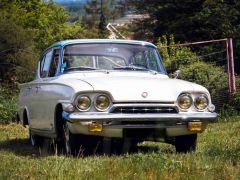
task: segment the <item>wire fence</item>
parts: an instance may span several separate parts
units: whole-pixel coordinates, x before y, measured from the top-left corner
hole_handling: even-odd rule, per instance
[[[189,67],[187,71],[187,76],[185,71],[185,74],[182,78],[189,81],[205,86],[210,92],[213,104],[216,106],[216,112],[220,112],[224,111],[234,104],[234,93],[231,92],[231,88],[229,84],[229,80],[232,80],[229,74],[228,54],[228,50],[225,44],[211,44],[197,43],[199,47],[191,46],[191,42],[186,44],[182,44],[182,46],[187,46],[194,52],[196,56],[191,58],[189,62],[190,63],[185,66]],[[183,62],[190,59],[188,57],[180,57],[182,58],[173,61],[179,62]],[[175,45],[171,46],[167,46],[163,47],[168,49],[179,47],[177,48],[181,49],[181,45]],[[238,94],[240,88],[239,79],[235,85]],[[187,69],[184,66],[183,71]],[[236,78],[240,78],[236,74]],[[197,45],[194,42],[193,45]],[[198,62],[195,62],[197,58]],[[223,39],[224,41],[227,39]]]

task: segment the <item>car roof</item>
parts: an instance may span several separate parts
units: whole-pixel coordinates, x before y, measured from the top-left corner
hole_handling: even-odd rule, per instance
[[[73,44],[84,43],[82,44],[91,43],[112,43],[127,44],[131,44],[147,46],[157,47],[153,44],[145,41],[129,40],[115,39],[76,39],[72,40],[68,40],[60,41],[55,43],[51,46],[48,48],[59,46],[63,46]]]

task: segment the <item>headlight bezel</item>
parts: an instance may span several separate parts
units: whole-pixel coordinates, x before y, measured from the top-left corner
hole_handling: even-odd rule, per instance
[[[104,94],[97,94],[94,99],[94,108],[98,111],[103,112],[107,111],[110,107],[112,102],[110,97],[108,95]],[[97,102],[98,98],[102,96],[105,97],[108,99],[108,106],[106,106],[106,107],[102,109],[98,107]]]
[[[182,92],[178,97],[176,102],[180,112],[190,112],[188,111],[197,112],[206,112],[204,111],[209,110],[210,112],[209,108],[212,104],[211,103],[211,99],[209,95],[209,94],[201,92]],[[186,96],[190,98],[191,98],[191,102],[189,106],[184,108],[185,107],[181,106],[180,101],[181,97],[183,97]],[[204,107],[202,108],[198,105],[196,104],[198,99],[203,97],[205,98],[205,102],[206,102]]]
[[[196,96],[194,100],[194,106],[197,111],[202,111],[206,110],[209,106],[209,102],[210,104],[208,96],[204,94],[200,94]],[[205,98],[206,102],[206,104],[204,108],[199,108],[197,104],[196,106],[196,103],[199,98]]]
[[[82,94],[78,95],[75,99],[75,105],[78,110],[82,112],[85,112],[90,110],[92,105],[92,101],[90,97],[88,97],[90,96],[85,94]],[[84,109],[80,108],[79,105],[78,100],[83,97],[84,97],[88,98],[90,102],[89,103],[88,107]]]
[[[105,92],[78,92],[74,97],[74,101],[73,99],[72,104],[74,107],[76,112],[105,112],[109,111],[109,110],[112,106],[113,102],[112,101],[112,97],[109,93]],[[96,101],[98,96],[103,96],[108,98],[108,107],[104,108],[98,108],[98,106],[96,106]],[[84,109],[82,108],[81,108],[78,102],[80,97],[88,97],[91,101],[90,106],[87,106],[89,107]]]
[[[191,95],[192,94],[187,93],[183,93],[179,95],[177,99],[177,103],[179,108],[183,111],[187,111],[192,107],[193,103],[193,99]],[[189,106],[188,106],[184,108],[180,103],[181,98],[183,98],[184,97],[188,97],[190,101]]]

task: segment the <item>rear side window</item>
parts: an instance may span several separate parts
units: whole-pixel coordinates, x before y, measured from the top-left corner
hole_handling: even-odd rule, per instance
[[[41,62],[41,66],[40,77],[43,78],[48,77],[48,74],[51,63],[52,56],[52,52],[51,50],[47,52],[43,58]]]
[[[54,77],[56,73],[58,65],[59,57],[59,49],[53,49],[55,50],[50,49],[52,50],[47,51],[45,55],[43,57],[41,61],[40,73],[40,77],[43,78],[50,77]]]

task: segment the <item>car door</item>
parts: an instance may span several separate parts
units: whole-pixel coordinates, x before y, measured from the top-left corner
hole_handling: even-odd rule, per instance
[[[35,128],[45,131],[44,130],[48,131],[53,129],[53,122],[52,117],[54,113],[54,111],[52,111],[51,102],[52,97],[54,93],[54,88],[52,84],[52,81],[56,78],[55,76],[58,68],[59,58],[59,48],[51,48],[53,49],[49,49],[45,54],[44,57],[41,61],[39,71],[39,76],[40,76],[38,80],[33,88],[35,92],[35,118],[34,116],[35,122]]]

